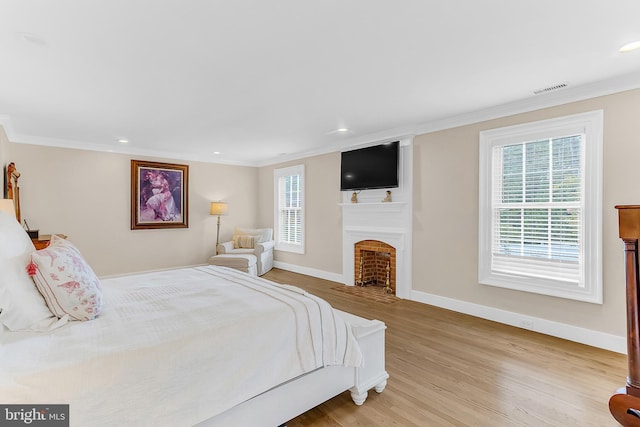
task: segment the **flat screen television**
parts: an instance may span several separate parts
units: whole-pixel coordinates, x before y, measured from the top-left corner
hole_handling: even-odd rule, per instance
[[[369,189],[394,188],[398,187],[399,155],[399,141],[395,141],[374,146],[341,152],[341,182],[340,187],[341,191],[353,191]]]

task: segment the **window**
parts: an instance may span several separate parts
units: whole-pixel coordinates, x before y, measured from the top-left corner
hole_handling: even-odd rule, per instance
[[[299,253],[304,253],[304,165],[296,166],[275,170],[274,175],[275,199],[274,204],[275,208],[274,219],[274,223],[276,244],[275,249],[285,251]]]
[[[479,283],[602,304],[601,212],[602,208],[602,145],[603,115],[602,110],[526,124],[480,132],[479,245]]]

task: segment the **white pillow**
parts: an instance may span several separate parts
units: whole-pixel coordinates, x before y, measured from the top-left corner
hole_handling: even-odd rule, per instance
[[[27,273],[26,268],[31,254],[35,249],[27,234],[14,217],[4,212],[0,212],[0,310],[0,322],[12,331],[23,330],[44,331],[54,329],[66,323],[66,318],[60,320],[50,312],[44,300]]]
[[[99,280],[91,268],[85,261],[76,247],[69,241],[54,235],[51,240],[49,246],[32,254],[28,270],[52,313],[61,318],[68,316],[70,320],[91,320],[100,314],[102,307],[102,289]]]

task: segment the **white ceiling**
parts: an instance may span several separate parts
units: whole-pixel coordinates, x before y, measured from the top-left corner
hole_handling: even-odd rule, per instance
[[[622,54],[617,49],[625,43],[640,39],[640,0],[626,0],[196,0],[0,0],[0,121],[13,141],[225,163],[263,165],[305,155],[331,151],[356,144],[432,129],[477,117],[532,108],[565,100],[640,86],[640,50]],[[536,96],[532,91],[566,82],[568,88]],[[125,145],[116,142],[120,137],[131,141]],[[346,134],[336,132],[337,128],[349,128]]]

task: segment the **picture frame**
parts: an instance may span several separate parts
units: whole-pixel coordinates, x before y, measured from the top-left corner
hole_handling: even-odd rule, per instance
[[[188,228],[188,165],[184,165],[138,160],[131,160],[131,229],[153,229],[176,228]]]

